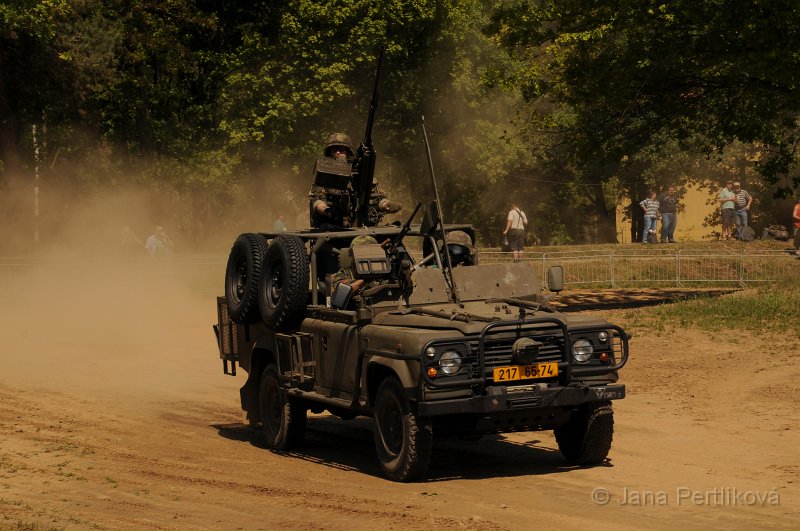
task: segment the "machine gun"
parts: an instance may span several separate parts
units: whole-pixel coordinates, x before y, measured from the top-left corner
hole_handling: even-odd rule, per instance
[[[401,292],[406,300],[410,294],[413,285],[411,281],[412,265],[403,243],[404,238],[411,228],[411,223],[422,205],[420,200],[415,208],[399,232],[382,244],[390,260],[392,271],[392,278],[396,278],[400,285]]]
[[[341,282],[336,285],[331,300],[331,307],[341,309],[347,308],[355,293],[364,296],[372,296],[382,291],[398,288],[407,302],[412,288],[411,277],[411,263],[402,241],[411,228],[411,223],[423,203],[419,202],[409,218],[399,231],[380,244],[369,243],[352,246],[340,256],[340,267],[350,271],[354,280],[352,283]],[[373,283],[361,291],[366,282]]]
[[[356,226],[369,226],[369,213],[376,159],[376,155],[372,140],[372,130],[377,107],[378,85],[381,67],[385,50],[381,48],[378,60],[372,97],[371,99],[365,134],[357,150],[353,166],[353,187],[355,198],[355,206],[352,218],[353,218]]]
[[[404,225],[402,225],[400,232],[383,242],[382,245],[386,251],[387,255],[391,256],[397,253],[398,249],[402,248],[402,241],[409,231],[411,227],[411,223],[422,205],[421,201],[417,203],[415,208]]]

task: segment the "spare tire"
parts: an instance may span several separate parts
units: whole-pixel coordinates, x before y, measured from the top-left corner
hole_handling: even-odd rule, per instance
[[[263,273],[259,283],[258,300],[261,316],[265,324],[277,331],[283,331],[297,327],[305,316],[309,281],[309,261],[303,241],[299,237],[288,235],[280,235],[275,237],[268,249],[264,262]]]
[[[259,280],[262,274],[263,262],[268,247],[266,239],[259,234],[245,233],[239,236],[234,243],[230,252],[226,268],[225,283],[225,295],[229,315],[234,322],[244,324],[253,323],[259,321],[258,293]]]

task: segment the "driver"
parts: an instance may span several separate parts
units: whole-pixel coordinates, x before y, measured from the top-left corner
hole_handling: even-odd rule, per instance
[[[465,232],[460,230],[454,230],[446,234],[447,250],[450,257],[450,262],[454,268],[461,265],[477,265],[477,258],[471,237]],[[435,258],[434,253],[430,252],[430,246],[427,246],[429,254],[412,267],[412,271],[425,267],[438,268]],[[440,239],[438,244],[442,265],[446,265],[442,247]]]
[[[458,230],[447,233],[446,238],[447,250],[450,256],[450,260],[453,267],[461,265],[476,265],[477,260],[472,240],[466,232]]]

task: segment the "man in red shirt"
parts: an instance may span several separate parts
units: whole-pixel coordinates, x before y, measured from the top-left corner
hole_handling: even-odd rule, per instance
[[[796,254],[800,257],[800,197],[798,197],[797,201],[793,209],[793,213],[792,215],[793,219],[794,231],[794,246],[796,250]]]

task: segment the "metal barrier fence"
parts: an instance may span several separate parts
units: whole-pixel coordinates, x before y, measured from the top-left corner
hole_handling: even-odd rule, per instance
[[[547,269],[555,265],[564,266],[564,286],[571,288],[677,287],[687,287],[703,285],[738,285],[742,286],[784,280],[800,280],[800,261],[793,252],[773,250],[744,251],[736,253],[717,253],[664,249],[646,250],[598,250],[551,252],[522,252],[519,260],[533,263],[536,268],[542,287],[546,285]],[[513,254],[490,251],[478,251],[479,263],[486,264],[513,261]]]
[[[683,287],[737,285],[743,286],[785,280],[800,280],[800,259],[792,252],[784,250],[757,250],[737,252],[710,252],[669,249],[560,251],[556,252],[522,252],[520,260],[531,263],[536,269],[541,285],[546,286],[547,268],[557,265],[564,266],[564,284],[568,288]],[[107,263],[101,265],[95,261],[95,267],[112,267],[123,264],[148,270],[155,264],[170,264],[184,275],[218,277],[221,286],[227,255],[215,254],[177,254],[167,259],[106,257]],[[74,257],[68,258],[22,256],[18,257],[0,257],[0,273],[14,274],[31,268],[59,266],[82,263],[84,259]],[[513,261],[513,253],[478,250],[479,263],[487,264]]]

